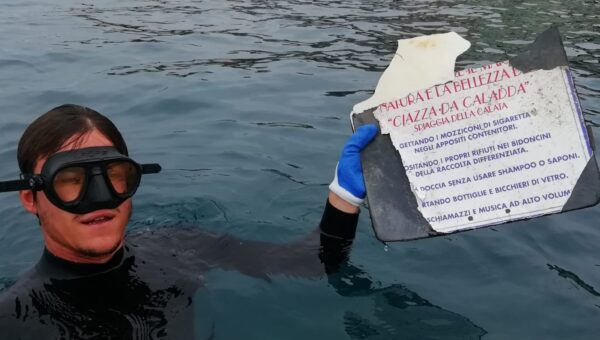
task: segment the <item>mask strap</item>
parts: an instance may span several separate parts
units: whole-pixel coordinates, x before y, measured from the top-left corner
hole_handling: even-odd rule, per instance
[[[151,163],[149,164],[141,164],[142,174],[150,174],[159,173],[161,170],[162,169],[160,165],[156,163]]]
[[[0,192],[7,192],[25,190],[31,190],[32,186],[30,180],[24,179],[20,179],[22,180],[16,180],[0,182]]]

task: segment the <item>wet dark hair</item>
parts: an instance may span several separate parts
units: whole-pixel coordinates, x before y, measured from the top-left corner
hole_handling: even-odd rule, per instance
[[[55,153],[71,139],[70,143],[78,144],[83,136],[93,130],[97,130],[113,143],[114,147],[122,154],[128,155],[127,146],[121,134],[113,123],[105,116],[89,108],[71,104],[66,104],[54,108],[39,117],[26,128],[18,144],[17,158],[21,174],[32,174],[37,161],[44,157],[47,157]]]

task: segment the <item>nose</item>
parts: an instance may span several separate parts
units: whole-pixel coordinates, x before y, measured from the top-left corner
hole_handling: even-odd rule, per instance
[[[77,213],[81,214],[85,214],[96,210],[117,208],[124,200],[113,195],[101,171],[98,173],[93,170],[90,172],[90,176],[87,188],[83,198],[80,202],[77,208]]]
[[[89,181],[87,191],[85,197],[90,203],[103,203],[108,202],[112,200],[112,195],[110,190],[102,174],[93,174]]]

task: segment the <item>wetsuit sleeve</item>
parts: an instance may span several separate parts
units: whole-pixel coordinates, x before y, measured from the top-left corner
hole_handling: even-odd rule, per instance
[[[321,234],[331,238],[340,239],[351,241],[354,239],[358,221],[358,214],[352,214],[343,212],[330,204],[329,200],[327,200],[324,212],[320,224]]]
[[[355,234],[358,221],[358,214],[351,214],[340,211],[334,207],[327,200],[324,213],[320,223],[320,250],[319,257],[324,266],[325,272],[329,274],[338,271],[341,265],[347,261]]]

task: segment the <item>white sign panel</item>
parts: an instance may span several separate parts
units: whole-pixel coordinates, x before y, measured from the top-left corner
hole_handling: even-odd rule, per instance
[[[566,67],[523,73],[504,62],[457,72],[453,81],[415,92],[403,97],[390,100],[379,105],[375,112],[383,133],[389,133],[395,148],[399,151],[421,213],[436,231],[448,232],[479,227],[561,211],[592,153],[570,74]]]

